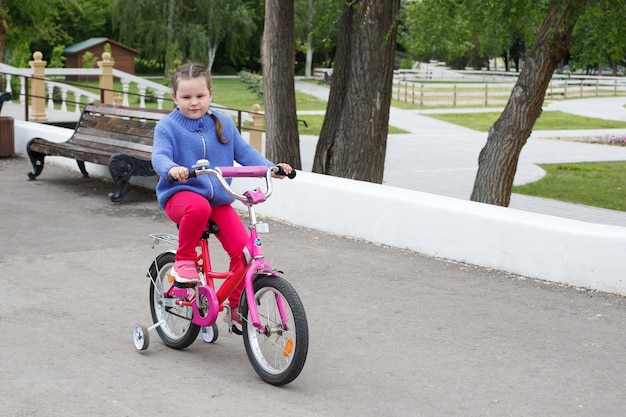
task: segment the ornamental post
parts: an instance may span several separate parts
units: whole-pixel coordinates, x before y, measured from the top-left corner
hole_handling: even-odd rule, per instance
[[[45,106],[45,69],[47,62],[42,60],[42,52],[37,51],[33,53],[34,60],[28,62],[33,70],[31,92],[31,107],[32,105],[30,121],[47,121],[47,118]]]
[[[102,103],[107,104],[114,104],[113,81],[113,69],[114,63],[109,52],[104,52],[102,55],[102,61],[97,62],[98,67],[101,69],[102,73],[100,77],[99,85],[101,93],[101,99]]]

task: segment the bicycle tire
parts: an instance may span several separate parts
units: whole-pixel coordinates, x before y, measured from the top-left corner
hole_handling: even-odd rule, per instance
[[[266,329],[275,329],[269,335],[259,332],[250,322],[248,303],[243,292],[239,311],[242,317],[242,332],[247,355],[253,367],[259,376],[267,383],[278,386],[290,383],[299,375],[305,364],[308,351],[308,326],[304,307],[297,293],[290,283],[280,276],[262,276],[254,280],[255,298],[259,312],[261,323]],[[289,317],[288,330],[280,330],[282,326],[276,302],[276,295],[282,298]]]
[[[198,335],[201,327],[191,322],[193,312],[191,307],[178,306],[166,307],[163,301],[164,287],[166,290],[173,284],[168,281],[168,273],[173,266],[175,261],[175,254],[171,252],[164,252],[157,257],[155,261],[150,265],[148,278],[152,277],[150,284],[149,295],[151,315],[154,323],[157,323],[162,320],[164,321],[160,326],[156,327],[157,333],[165,345],[171,348],[180,350],[189,346],[194,342]]]

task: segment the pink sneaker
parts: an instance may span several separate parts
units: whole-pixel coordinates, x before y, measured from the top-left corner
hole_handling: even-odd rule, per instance
[[[229,332],[233,332],[237,335],[242,335],[241,324],[241,316],[239,315],[238,306],[229,306],[228,310],[231,312],[224,317],[224,321],[228,324]]]
[[[181,260],[175,262],[174,266],[173,271],[174,278],[176,282],[186,284],[196,284],[200,283],[200,278],[194,261],[188,260]]]
[[[241,324],[241,318],[239,314],[238,307],[239,306],[231,306],[231,321],[233,325],[236,324]]]

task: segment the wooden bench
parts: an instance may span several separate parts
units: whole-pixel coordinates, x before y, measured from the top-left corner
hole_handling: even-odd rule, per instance
[[[27,143],[27,152],[34,170],[28,174],[30,180],[34,180],[43,172],[45,156],[61,156],[75,159],[81,172],[85,178],[90,177],[85,167],[85,161],[101,165],[107,165],[115,186],[115,192],[109,193],[109,197],[113,203],[119,204],[128,192],[130,177],[135,176],[150,176],[155,175],[151,162],[154,128],[157,121],[167,115],[170,111],[99,104],[88,104],[83,111],[73,134],[66,142],[57,143],[41,138],[34,138]]]

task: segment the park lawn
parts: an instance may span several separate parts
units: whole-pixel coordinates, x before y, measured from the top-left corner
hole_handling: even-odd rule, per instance
[[[541,179],[535,182],[518,186],[514,186],[512,191],[515,193],[539,197],[621,211],[626,211],[626,161],[611,161],[607,162],[573,163],[547,164],[539,164],[546,171],[546,175]]]
[[[213,102],[228,108],[244,110],[251,109],[253,104],[259,104],[263,111],[263,100],[250,90],[241,82],[239,78],[224,78],[216,77],[212,80],[214,91]],[[296,108],[301,111],[319,110],[324,111],[326,108],[326,101],[300,91],[296,90]]]
[[[259,104],[262,110],[263,101],[253,91],[249,89],[241,82],[239,78],[224,78],[214,77],[212,80],[212,85],[214,92],[212,102],[227,108],[243,110],[251,110],[254,104]]]
[[[217,77],[213,79],[214,97],[214,102],[229,108],[242,109],[251,108],[254,103],[261,104],[261,111],[263,110],[262,103],[238,78],[221,78]],[[300,134],[319,136],[324,118],[324,114],[318,114],[314,115],[302,115],[298,116],[298,130]],[[316,97],[296,90],[296,108],[300,111],[326,111],[327,102]],[[408,132],[393,126],[389,126],[388,134],[399,134]]]
[[[319,136],[322,126],[324,118],[324,115],[299,115],[298,118],[298,130],[299,134],[304,135],[308,135]],[[388,134],[400,134],[411,133],[407,131],[390,125],[388,128]]]
[[[534,130],[561,130],[584,129],[603,129],[626,128],[626,122],[617,121],[578,116],[558,111],[544,111],[535,124]],[[427,116],[482,132],[488,132],[495,122],[500,116],[501,112],[488,112],[480,113],[460,113],[428,114]]]

